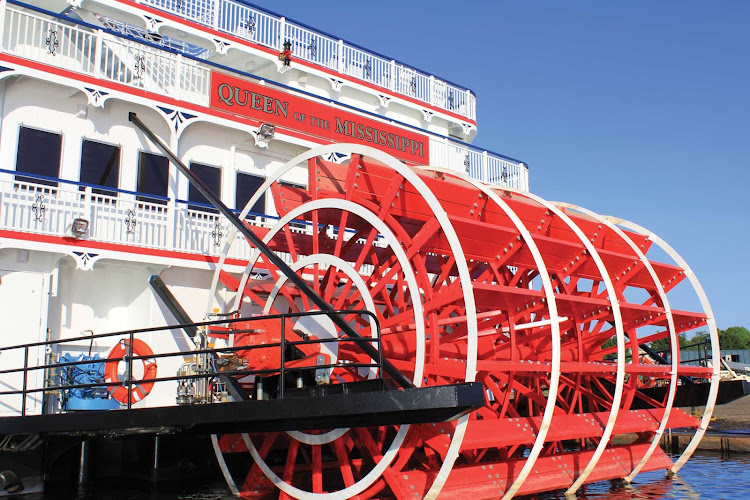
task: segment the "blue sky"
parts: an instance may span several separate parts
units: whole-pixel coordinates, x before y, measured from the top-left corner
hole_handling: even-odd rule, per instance
[[[478,134],[475,144],[529,163],[532,191],[549,200],[572,202],[600,213],[620,216],[646,226],[671,244],[688,262],[707,291],[720,329],[739,324],[750,328],[750,225],[748,221],[750,169],[750,1],[640,1],[618,2],[584,1],[408,1],[381,0],[374,2],[288,0],[277,3],[258,0],[254,3],[472,89],[478,95]]]

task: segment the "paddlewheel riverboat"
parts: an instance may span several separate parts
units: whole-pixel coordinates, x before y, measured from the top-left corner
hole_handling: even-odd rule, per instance
[[[111,472],[159,470],[191,444],[236,495],[289,498],[504,498],[559,489],[574,493],[586,482],[615,479],[633,480],[640,472],[661,469],[676,474],[693,452],[706,429],[719,388],[718,365],[680,363],[678,335],[698,329],[708,330],[715,360],[719,342],[710,306],[692,270],[668,244],[640,225],[568,204],[549,202],[529,192],[528,167],[523,162],[471,145],[476,133],[476,96],[467,88],[240,0],[1,0],[0,5],[0,255],[0,482],[8,493],[31,490],[33,472],[47,480],[66,477],[82,481]],[[695,437],[675,462],[657,446],[663,433],[674,427],[695,428]],[[683,308],[676,290],[686,289],[695,299]],[[706,406],[701,419],[677,407]],[[669,349],[657,353],[650,344],[667,338]]]

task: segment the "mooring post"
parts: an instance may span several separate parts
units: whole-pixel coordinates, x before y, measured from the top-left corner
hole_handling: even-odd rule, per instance
[[[90,458],[91,452],[91,443],[89,437],[81,442],[80,461],[79,465],[78,484],[86,484],[90,482],[91,478],[91,470],[90,472],[91,464]]]
[[[151,477],[152,481],[157,481],[158,479],[159,460],[160,452],[160,435],[156,434],[154,437],[153,460],[152,462]]]

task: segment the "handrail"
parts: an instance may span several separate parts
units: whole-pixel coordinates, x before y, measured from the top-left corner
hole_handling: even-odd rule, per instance
[[[151,198],[155,200],[166,201],[170,201],[169,197],[127,190],[94,184],[87,183],[37,174],[0,168],[0,173],[15,175],[29,178],[49,181],[95,189],[102,191],[108,191],[112,193],[119,193],[142,197]],[[9,182],[23,182],[25,181],[15,179]],[[48,188],[54,186],[45,186]]]
[[[311,62],[342,74],[351,74],[345,69],[351,66],[363,70],[352,76],[393,92],[414,97],[446,110],[456,112],[471,119],[476,119],[476,94],[469,89],[444,79],[439,79],[430,73],[307,25],[245,1],[221,0],[188,0],[177,4],[154,0],[144,0],[144,3],[163,11],[178,15],[204,26],[232,35],[253,43],[280,50],[283,43],[288,41],[297,46],[292,57]],[[406,91],[396,85],[397,71],[404,71],[415,78],[414,83],[408,86]],[[445,104],[435,103],[436,87],[444,86],[453,96],[450,103],[446,95]],[[374,71],[375,62],[389,69],[386,78],[388,85],[382,84],[383,76]],[[417,88],[428,85],[427,99],[419,99]],[[356,54],[357,57],[346,57],[345,53]],[[318,57],[318,50],[324,53]],[[369,71],[364,70],[369,64]]]
[[[364,343],[377,345],[377,359],[372,359],[373,363],[332,363],[295,367],[294,370],[314,370],[334,368],[378,368],[378,378],[382,378],[384,367],[380,322],[375,314],[367,310],[321,310],[248,317],[228,318],[184,324],[153,327],[21,344],[10,346],[0,347],[0,353],[17,349],[24,349],[24,368],[5,369],[0,370],[0,374],[23,373],[23,386],[21,390],[0,391],[0,396],[21,394],[22,398],[21,417],[26,414],[26,400],[28,394],[103,387],[128,386],[127,410],[132,408],[132,389],[134,384],[153,383],[197,379],[211,380],[216,377],[279,374],[279,398],[284,398],[284,375],[287,371],[286,362],[285,346],[351,342],[357,345]],[[133,342],[138,334],[243,322],[265,321],[276,319],[281,320],[280,342],[217,348],[204,348],[157,353],[133,356]],[[280,348],[280,368],[237,370],[214,370],[200,373],[148,378],[135,380],[131,377],[133,361],[191,355],[229,353],[259,349]],[[286,339],[285,322],[293,318],[324,315],[329,317],[336,316],[348,316],[353,315],[368,316],[377,333],[374,337],[344,337],[291,341]],[[29,367],[29,350],[36,347],[48,347],[85,340],[90,341],[106,338],[128,336],[129,341],[126,354],[120,357],[81,360],[56,363],[50,363]],[[28,389],[28,374],[35,371],[85,365],[108,363],[126,361],[125,379],[115,382],[101,382],[82,384],[67,384],[49,385],[39,388]],[[363,353],[369,351],[363,348]]]

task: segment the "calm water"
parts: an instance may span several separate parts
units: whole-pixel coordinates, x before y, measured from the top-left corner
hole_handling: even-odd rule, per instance
[[[620,482],[601,482],[588,485],[580,490],[576,498],[587,499],[657,499],[666,498],[689,499],[735,499],[750,498],[750,455],[739,455],[723,458],[718,454],[700,454],[696,453],[681,470],[677,478],[667,479],[663,471],[658,471],[639,474],[633,484],[626,487]],[[562,491],[533,497],[540,499],[565,499],[564,493]]]
[[[735,499],[750,498],[750,455],[736,455],[729,458],[722,458],[719,454],[695,454],[683,468],[677,478],[666,479],[662,471],[640,474],[632,485],[626,487],[616,482],[604,482],[587,485],[585,490],[581,489],[577,499],[656,499],[667,498],[690,499]],[[151,483],[145,482],[141,484],[122,484],[111,487],[94,486],[85,489],[48,491],[43,495],[31,495],[20,497],[24,500],[46,500],[60,498],[79,498],[87,500],[101,499],[166,500],[227,500],[236,498],[231,496],[223,483],[218,483],[199,485],[173,486],[156,488]],[[539,500],[564,499],[563,491],[532,497]]]

